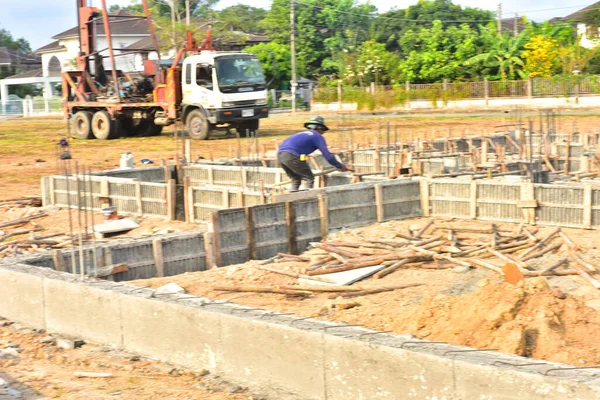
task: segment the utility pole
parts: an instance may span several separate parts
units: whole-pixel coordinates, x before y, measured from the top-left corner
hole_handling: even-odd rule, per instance
[[[292,70],[291,85],[292,109],[292,113],[296,113],[296,91],[297,87],[296,64],[295,37],[295,5],[294,0],[290,0],[290,15],[291,35],[290,39],[291,57],[291,66]]]
[[[186,0],[185,2],[186,12],[186,24],[189,26],[191,22],[190,13],[190,0]]]
[[[175,14],[176,0],[172,0],[171,3],[171,10],[172,30],[172,42],[174,50],[177,51],[176,39],[175,28],[175,21],[176,19]]]
[[[502,4],[500,3],[498,4],[497,15],[497,32],[498,36],[501,36],[502,34],[502,27],[501,23],[502,15]]]
[[[518,36],[519,32],[518,27],[518,19],[519,21],[518,15],[519,14],[515,13],[514,22],[514,32],[513,32],[515,37]]]

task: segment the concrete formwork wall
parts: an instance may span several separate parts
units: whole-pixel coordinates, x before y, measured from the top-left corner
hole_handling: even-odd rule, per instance
[[[137,181],[146,182],[161,183],[165,183],[165,167],[147,167],[149,168],[144,168],[122,169],[98,172],[93,175],[112,177],[133,179]]]
[[[155,290],[120,283],[101,281],[78,282],[68,275],[47,269],[15,264],[0,267],[0,281],[4,283],[0,296],[0,315],[28,326],[124,350],[193,370],[207,370],[270,398],[297,400],[358,400],[382,398],[397,399],[417,398],[506,400],[510,399],[555,400],[594,399],[600,397],[600,386],[596,370],[579,370],[562,364],[539,362],[542,367],[526,369],[519,367],[532,362],[527,358],[488,351],[475,352],[470,348],[417,340],[409,335],[385,334],[373,335],[374,331],[332,322],[286,315],[229,304],[216,303],[208,299],[183,295],[155,296]],[[543,372],[559,368],[551,375]]]
[[[428,200],[430,215],[463,218],[475,218],[483,220],[512,222],[517,223],[525,222],[524,207],[535,208],[535,222],[539,224],[581,228],[600,228],[600,188],[589,184],[537,184],[510,182],[499,180],[461,181],[446,179],[433,179],[426,184],[426,193],[422,193]],[[528,201],[535,201],[535,206],[521,204]]]
[[[268,201],[271,196],[267,193],[263,194],[240,188],[239,189],[202,185],[204,186],[192,187],[188,196],[191,196],[191,203],[192,217],[191,222],[196,222],[207,221],[211,212],[224,209],[261,204]]]
[[[167,184],[158,183],[142,182],[127,178],[116,178],[92,175],[90,178],[91,182],[84,182],[81,178],[79,182],[75,177],[56,176],[44,177],[42,184],[43,198],[48,204],[63,207],[68,207],[70,202],[71,208],[77,208],[78,203],[89,209],[90,205],[95,210],[100,210],[101,206],[99,200],[100,196],[110,198],[111,204],[117,207],[118,212],[122,214],[168,217],[168,207]]]
[[[98,268],[122,263],[127,264],[128,270],[111,276],[116,281],[125,281],[150,278],[158,276],[170,276],[190,272],[206,270],[207,265],[204,236],[204,232],[197,231],[186,233],[177,233],[143,238],[125,239],[96,246],[96,259]],[[55,269],[54,259],[51,252],[35,254],[0,260],[0,264],[8,264],[16,262],[24,263],[33,266]],[[73,253],[71,249],[60,250],[64,263],[64,272],[73,274],[73,254],[75,265],[75,272],[79,274],[81,270],[80,255],[78,249]],[[83,262],[86,273],[91,273],[93,268],[93,251],[91,246],[83,246]]]
[[[245,187],[253,184],[256,186],[261,179],[264,183],[264,187],[273,187],[274,185],[287,179],[284,171],[280,168],[254,167],[226,166],[212,165],[207,164],[205,165],[195,165],[183,167],[183,173],[184,177],[190,177],[193,186],[197,186],[201,184],[205,184],[236,187]]]

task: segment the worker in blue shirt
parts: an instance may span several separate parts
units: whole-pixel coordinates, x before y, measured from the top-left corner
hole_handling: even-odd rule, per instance
[[[329,163],[341,171],[348,171],[345,165],[341,163],[328,151],[326,141],[322,135],[329,129],[325,124],[323,117],[319,116],[313,116],[310,121],[303,124],[307,130],[294,134],[283,141],[278,150],[278,161],[286,173],[292,181],[292,192],[298,191],[302,181],[304,180],[308,189],[312,188],[314,184],[314,176],[307,162],[308,156],[318,149]]]

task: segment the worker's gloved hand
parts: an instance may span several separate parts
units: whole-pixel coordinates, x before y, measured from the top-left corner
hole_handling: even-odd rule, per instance
[[[346,172],[350,170],[344,165],[345,166],[342,166],[339,170],[342,172]]]

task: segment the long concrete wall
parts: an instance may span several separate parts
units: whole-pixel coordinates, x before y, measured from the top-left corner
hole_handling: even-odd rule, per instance
[[[253,309],[188,295],[157,296],[153,290],[115,282],[99,281],[76,282],[70,275],[32,266],[14,264],[0,266],[0,316],[37,328],[64,335],[76,336],[87,341],[122,349],[193,370],[207,369],[223,378],[248,387],[270,399],[303,400],[426,399],[485,399],[546,400],[595,399],[600,397],[600,370],[555,370],[569,366],[539,361],[532,368],[530,359],[487,351],[475,352],[469,348],[417,340],[407,335],[377,334],[364,328]]]

